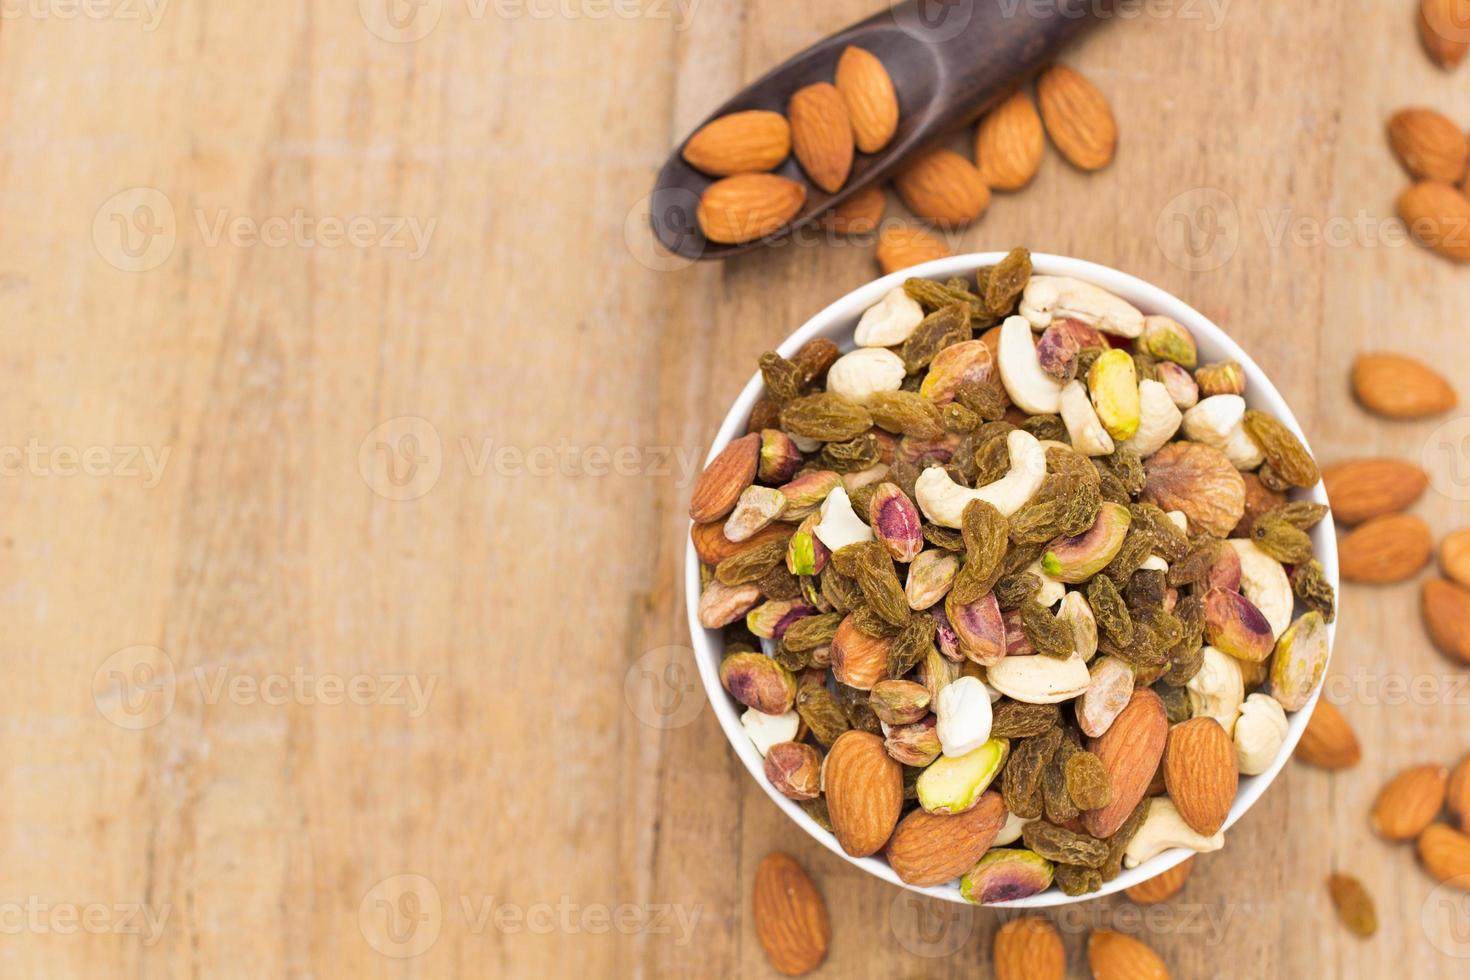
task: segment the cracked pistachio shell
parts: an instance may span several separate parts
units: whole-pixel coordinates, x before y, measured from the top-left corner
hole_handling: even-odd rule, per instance
[[[830,559],[831,551],[816,537],[815,529],[821,517],[815,513],[807,516],[789,539],[786,558],[786,567],[791,574],[801,576],[815,576],[821,573]]]
[[[732,542],[743,542],[768,526],[781,515],[786,505],[786,498],[779,489],[752,484],[742,492],[733,511],[729,516],[723,528],[726,539]]]
[[[921,806],[926,812],[955,814],[965,812],[977,804],[981,796],[1000,772],[1009,753],[1009,743],[1007,739],[992,738],[979,747],[964,755],[956,757],[940,757],[930,764],[919,777],[917,784],[918,798]]]
[[[944,610],[949,623],[957,637],[960,650],[966,658],[984,667],[1000,662],[1006,655],[1007,647],[1005,622],[994,593],[988,593],[980,599],[966,604],[956,603],[952,591],[946,598]]]
[[[1079,591],[1067,593],[1063,598],[1056,617],[1065,622],[1072,628],[1076,652],[1085,661],[1090,661],[1097,652],[1098,644],[1098,630],[1095,616],[1085,595]]]
[[[917,767],[927,767],[941,756],[942,747],[937,732],[937,718],[930,713],[917,722],[889,727],[884,740],[885,749],[891,758],[905,765]]]
[[[815,747],[793,740],[772,745],[765,755],[764,772],[769,782],[786,797],[795,800],[810,800],[820,795],[821,758]]]
[[[891,483],[881,483],[869,501],[869,524],[874,534],[895,561],[905,563],[913,561],[923,549],[922,520],[916,506],[899,487]]]
[[[746,625],[750,632],[763,639],[780,639],[793,622],[817,612],[812,606],[798,600],[769,600],[749,612],[746,617]]]
[[[936,605],[949,591],[960,566],[958,558],[954,554],[937,549],[931,549],[918,554],[909,565],[905,587],[905,591],[910,609],[924,610]]]
[[[871,690],[869,704],[881,721],[889,725],[905,725],[919,721],[928,713],[931,700],[929,692],[924,685],[912,681],[891,679],[878,682]]]
[[[1276,654],[1270,670],[1271,693],[1286,711],[1295,711],[1305,707],[1325,668],[1329,653],[1327,630],[1322,614],[1314,610],[1298,618],[1282,635],[1276,646]]]
[[[725,657],[720,666],[721,685],[741,704],[767,714],[780,715],[792,709],[796,692],[796,680],[792,673],[775,660],[760,653],[740,653]]]
[[[701,595],[698,606],[699,624],[708,629],[717,629],[731,624],[740,619],[761,600],[760,588],[753,583],[739,586],[728,586],[712,578]]]
[[[1138,344],[1144,352],[1157,359],[1173,362],[1187,369],[1192,369],[1196,366],[1198,353],[1195,340],[1186,328],[1170,317],[1158,315],[1144,317],[1144,327]]]
[[[994,356],[988,345],[979,340],[970,340],[954,344],[940,351],[931,362],[928,373],[920,387],[919,393],[937,404],[943,405],[952,401],[961,385],[969,383],[987,383],[995,380],[997,375]]]
[[[1212,646],[1237,659],[1251,663],[1261,663],[1271,654],[1274,635],[1270,625],[1261,611],[1240,593],[1218,587],[1209,589],[1203,600],[1207,639]]]
[[[1130,701],[1134,687],[1135,672],[1133,667],[1117,657],[1107,656],[1099,659],[1090,666],[1090,679],[1087,689],[1076,702],[1075,711],[1078,724],[1083,733],[1094,738],[1104,734]]]
[[[781,484],[791,479],[802,462],[802,455],[792,438],[784,432],[774,429],[761,430],[761,442],[758,465],[758,477],[762,482],[770,484]]]
[[[1119,552],[1133,519],[1127,507],[1111,501],[1104,501],[1091,528],[1079,535],[1058,537],[1049,544],[1041,560],[1042,572],[1063,583],[1079,584],[1087,581],[1103,569]]]
[[[1171,362],[1165,361],[1157,365],[1158,379],[1164,386],[1176,406],[1182,411],[1192,407],[1199,402],[1199,389],[1192,375],[1184,368]]]
[[[1054,870],[1052,862],[1027,849],[992,848],[980,860],[973,869],[962,877],[960,884],[961,894],[967,901],[982,905],[1016,900],[1041,893],[1051,886]]]
[[[813,470],[796,477],[779,488],[786,500],[783,516],[789,521],[798,521],[816,512],[832,490],[843,485],[841,476],[833,471]]]
[[[1141,410],[1138,381],[1133,360],[1125,350],[1111,349],[1096,358],[1088,372],[1088,388],[1094,407],[1103,426],[1115,440],[1125,440],[1133,436],[1138,428]]]

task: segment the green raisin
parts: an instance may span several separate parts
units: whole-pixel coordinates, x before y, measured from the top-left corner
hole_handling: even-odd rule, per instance
[[[1028,572],[1021,572],[1000,579],[996,583],[993,590],[1001,609],[1005,611],[1011,611],[1020,608],[1026,603],[1041,589],[1040,577]]]
[[[927,398],[915,393],[902,391],[875,392],[868,398],[865,404],[876,425],[887,431],[926,440],[935,440],[943,438],[945,434],[941,409]]]
[[[869,512],[871,502],[877,490],[878,484],[871,483],[855,488],[849,495],[850,503],[855,513],[866,523],[866,516]]]
[[[1128,609],[1112,580],[1104,575],[1097,575],[1088,583],[1087,597],[1099,627],[1116,646],[1125,646],[1133,641],[1134,628]]]
[[[1131,356],[1134,363],[1136,376],[1139,382],[1146,380],[1159,381],[1158,361],[1152,357],[1135,351]]]
[[[827,803],[825,796],[819,796],[812,799],[798,801],[798,806],[821,827],[830,833],[836,833],[830,819]]]
[[[972,459],[976,471],[975,486],[985,486],[1002,478],[1009,472],[1010,464],[1008,441],[1008,430],[987,432],[984,427],[977,434],[976,447]]]
[[[881,616],[868,605],[859,605],[848,614],[852,624],[861,634],[878,639],[890,639],[896,636],[901,628],[893,624]]]
[[[907,374],[913,375],[926,367],[941,350],[971,338],[970,310],[967,304],[954,303],[937,310],[925,317],[900,349]]]
[[[790,625],[783,636],[783,644],[795,650],[810,650],[830,645],[844,617],[841,613],[833,612],[802,617]]]
[[[1108,851],[1106,859],[1100,869],[1102,881],[1110,881],[1117,877],[1121,870],[1124,856],[1127,848],[1140,829],[1147,815],[1149,807],[1149,800],[1146,796],[1134,809],[1115,833],[1107,839]]]
[[[784,641],[778,642],[772,658],[792,673],[797,673],[811,666],[811,651],[800,651],[791,649],[785,644]]]
[[[777,566],[784,564],[788,538],[778,537],[760,543],[721,561],[715,570],[715,578],[724,585],[735,586],[756,582]]]
[[[1339,918],[1350,931],[1361,938],[1370,938],[1377,932],[1377,918],[1375,904],[1369,892],[1357,878],[1343,873],[1333,873],[1328,880],[1329,893]]]
[[[926,541],[946,551],[956,552],[964,550],[964,542],[960,531],[928,523],[925,523],[922,528],[922,535]]]
[[[874,734],[881,734],[881,722],[872,710],[868,700],[868,693],[839,683],[836,692],[838,702],[842,707],[852,728]]]
[[[902,626],[909,621],[911,613],[902,583],[898,579],[892,558],[879,542],[865,542],[857,556],[856,579],[864,597],[877,615],[894,626]]]
[[[1002,698],[994,705],[991,732],[992,737],[1010,739],[1037,736],[1047,731],[1059,722],[1060,710],[1056,704],[1034,704]]]
[[[984,421],[981,416],[958,402],[951,402],[942,406],[940,410],[943,424],[947,431],[959,433],[966,433],[971,432],[978,428]]]
[[[993,382],[963,382],[955,390],[955,401],[987,422],[1002,420],[1009,405],[1009,399],[1001,386]]]
[[[1034,601],[1028,601],[1020,607],[1022,630],[1037,653],[1060,659],[1067,659],[1075,652],[1076,646],[1072,629],[1069,625],[1056,617],[1046,608]]]
[[[871,468],[881,462],[881,451],[877,438],[871,433],[865,433],[855,438],[842,442],[830,442],[824,445],[820,456],[822,468],[840,473],[852,473]]]
[[[1149,557],[1152,552],[1153,543],[1151,535],[1143,528],[1130,526],[1119,551],[1100,574],[1112,579],[1115,584],[1121,586],[1125,584]]]
[[[1329,506],[1308,501],[1294,501],[1272,509],[1268,514],[1277,516],[1301,530],[1308,531],[1317,525],[1330,511]]]
[[[824,686],[817,684],[801,684],[798,689],[795,704],[796,711],[818,742],[830,748],[837,738],[851,727],[846,712],[835,696]]]
[[[1286,482],[1297,487],[1311,487],[1319,481],[1320,473],[1316,463],[1298,438],[1277,418],[1259,410],[1247,410],[1242,423],[1244,429],[1265,455],[1267,465]]]
[[[1135,450],[1120,446],[1109,456],[1099,457],[1121,482],[1131,496],[1136,496],[1143,492],[1146,485],[1146,473],[1141,459]]]
[[[1181,559],[1171,564],[1167,577],[1168,584],[1177,587],[1202,582],[1220,555],[1224,543],[1220,539],[1207,536],[1203,536],[1195,542],[1187,555]]]
[[[1256,519],[1251,529],[1250,538],[1260,550],[1280,562],[1294,565],[1312,561],[1313,547],[1311,539],[1307,533],[1290,522],[1275,510]]]
[[[984,312],[994,317],[1003,317],[1013,310],[1032,274],[1032,264],[1029,250],[1019,247],[1014,249],[992,268],[984,284]]]
[[[1068,437],[1067,429],[1059,416],[1054,414],[1031,415],[1022,422],[1020,427],[1038,439],[1044,441],[1066,441]]]
[[[805,342],[790,359],[802,369],[803,386],[808,388],[819,381],[823,381],[828,370],[841,354],[835,342],[825,337],[818,337]]]
[[[755,584],[766,598],[776,600],[795,600],[801,596],[801,586],[799,580],[788,570],[783,561],[777,564],[764,574]]]
[[[1335,621],[1335,593],[1331,584],[1327,579],[1320,561],[1312,560],[1296,566],[1291,574],[1290,579],[1293,591],[1297,598],[1309,609],[1319,611],[1327,623]]]
[[[1157,505],[1146,502],[1137,502],[1129,506],[1133,526],[1138,526],[1145,530],[1153,542],[1154,552],[1171,564],[1184,558],[1190,552],[1190,543],[1186,534]]]
[[[1187,690],[1183,684],[1177,684],[1167,678],[1152,689],[1160,698],[1165,708],[1167,720],[1173,725],[1189,719],[1193,713]]]
[[[1108,806],[1112,799],[1111,780],[1106,768],[1095,754],[1085,751],[1079,751],[1070,755],[1065,764],[1065,777],[1067,790],[1072,800],[1080,810],[1096,810]]]
[[[872,417],[863,406],[835,393],[824,392],[799,397],[787,403],[781,410],[781,428],[791,434],[828,442],[850,440],[866,432],[872,425]]]
[[[1080,750],[1070,741],[1064,740],[1045,769],[1043,776],[1043,792],[1044,814],[1047,821],[1056,824],[1064,823],[1079,817],[1081,812],[1067,791],[1066,771],[1067,759],[1074,753]]]
[[[1104,878],[1099,870],[1075,865],[1057,864],[1054,869],[1053,879],[1059,890],[1069,896],[1076,897],[1099,890],[1104,882]]]
[[[863,596],[855,580],[839,571],[832,563],[819,576],[822,595],[836,612],[847,613],[863,605]]]
[[[1285,492],[1291,489],[1292,484],[1267,461],[1257,471],[1257,476],[1267,489],[1278,492]]]
[[[1043,811],[1042,786],[1043,771],[1062,742],[1063,734],[1060,728],[1054,726],[1041,735],[1020,740],[1014,748],[1002,774],[1002,794],[1008,811],[1020,817],[1031,819],[1040,816]]]
[[[1103,500],[1121,504],[1126,506],[1132,502],[1132,496],[1119,478],[1110,469],[1106,469],[1103,464],[1094,462],[1098,472],[1099,480],[1099,493]]]
[[[1019,544],[1013,543],[1007,551],[1001,570],[1001,577],[1012,576],[1029,568],[1042,557],[1046,547],[1046,542],[1030,544]]]
[[[1087,834],[1077,833],[1041,820],[1033,820],[1023,826],[1022,839],[1028,849],[1056,863],[1098,869],[1106,862],[1109,851],[1107,842]]]
[[[913,670],[933,647],[937,624],[934,618],[928,615],[913,615],[898,633],[890,647],[887,662],[888,677],[899,680]]]
[[[1130,611],[1134,613],[1143,608],[1163,608],[1167,588],[1164,571],[1154,569],[1141,569],[1134,573],[1123,590],[1123,594]]]
[[[1076,377],[1087,378],[1092,364],[1108,349],[1101,347],[1084,347],[1077,353],[1077,366]]]
[[[935,281],[918,278],[911,278],[906,280],[903,287],[906,294],[921,305],[927,313],[958,302],[966,304],[970,309],[972,317],[980,314],[981,298],[965,288],[964,280],[952,280],[943,284]]]
[[[767,351],[760,356],[759,365],[765,385],[771,397],[779,403],[784,403],[798,397],[801,393],[804,382],[803,372],[801,366],[783,357],[774,351]]]

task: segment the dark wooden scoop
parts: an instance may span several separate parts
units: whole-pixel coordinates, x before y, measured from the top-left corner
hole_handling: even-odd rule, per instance
[[[908,0],[819,42],[763,76],[716,110],[705,122],[736,111],[762,109],[785,113],[789,96],[807,84],[832,81],[839,56],[848,45],[861,46],[879,57],[892,78],[900,104],[900,122],[890,142],[878,154],[855,153],[851,175],[839,192],[830,195],[808,181],[792,156],[774,172],[802,181],[808,191],[803,210],[782,231],[734,246],[708,241],[697,226],[696,203],[713,178],[689,166],[676,151],[660,171],[650,200],[651,220],[656,238],[671,252],[690,259],[721,259],[769,243],[810,222],[860,190],[888,178],[915,154],[976,117],[1048,62],[1065,42],[1106,15],[1107,2],[1062,0]]]

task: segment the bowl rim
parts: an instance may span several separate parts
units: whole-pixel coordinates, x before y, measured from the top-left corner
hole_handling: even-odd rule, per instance
[[[1195,853],[1186,848],[1172,848],[1132,869],[1126,869],[1099,890],[1073,898],[1054,886],[1034,896],[979,907],[963,899],[955,882],[930,887],[905,884],[880,855],[857,858],[844,852],[833,834],[822,828],[794,801],[779,793],[764,777],[763,759],[740,722],[740,707],[724,690],[717,676],[721,645],[717,631],[704,629],[699,623],[700,563],[691,540],[686,542],[685,603],[695,660],[704,688],[724,735],[757,784],[787,816],[831,852],[874,876],[917,894],[978,908],[1045,908],[1090,901],[1113,894],[1167,871]],[[1273,413],[1311,450],[1294,413],[1266,373],[1225,331],[1199,311],[1167,291],[1133,275],[1091,261],[1047,253],[1032,253],[1033,274],[1075,277],[1115,293],[1146,313],[1170,316],[1225,359],[1239,361],[1246,375],[1247,402]],[[852,290],[811,317],[776,348],[785,357],[812,338],[838,330],[847,342],[838,341],[844,351],[852,349],[851,330],[860,314],[908,278],[968,275],[981,267],[999,262],[1006,253],[995,251],[948,256],[882,276]],[[1277,756],[1262,774],[1240,777],[1240,787],[1221,832],[1229,830],[1259,800],[1290,758],[1321,695],[1330,663],[1337,622],[1327,624],[1328,656],[1319,681],[1303,708],[1288,715],[1288,733]],[[719,427],[705,464],[742,432],[763,385],[757,371],[739,394]],[[1340,588],[1334,523],[1330,512],[1312,531],[1315,553],[1335,591]],[[1320,482],[1298,498],[1327,504],[1325,486]]]

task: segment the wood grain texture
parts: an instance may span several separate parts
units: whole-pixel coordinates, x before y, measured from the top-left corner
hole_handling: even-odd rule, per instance
[[[4,332],[0,609],[12,691],[4,724],[0,971],[12,976],[770,976],[747,912],[755,867],[778,847],[804,862],[830,906],[833,945],[821,976],[983,975],[1000,915],[921,902],[841,862],[787,823],[730,752],[691,671],[681,575],[690,474],[759,353],[875,270],[870,245],[786,245],[719,264],[666,269],[650,254],[639,205],[666,154],[713,106],[782,58],[877,9],[874,4],[422,2],[115,5],[96,16],[44,0],[0,21],[0,327]],[[1347,396],[1347,367],[1358,349],[1392,347],[1444,365],[1463,361],[1463,270],[1391,236],[1392,201],[1406,183],[1381,134],[1394,108],[1423,102],[1470,123],[1463,76],[1436,70],[1421,53],[1408,3],[1192,4],[1104,26],[1068,57],[1109,96],[1120,127],[1118,159],[1097,175],[1075,172],[1050,149],[1035,182],[950,239],[955,250],[1028,246],[1116,265],[1180,294],[1232,332],[1288,393],[1323,462],[1357,454],[1456,454],[1440,423],[1374,423]],[[1388,773],[1463,754],[1464,674],[1433,651],[1416,620],[1417,584],[1348,588],[1329,690],[1364,742],[1363,765],[1343,774],[1292,766],[1152,926],[1121,897],[1054,913],[1078,978],[1093,925],[1146,934],[1177,976],[1459,976],[1451,931],[1422,925],[1437,896],[1408,848],[1388,848],[1369,832],[1366,809]],[[1379,900],[1380,934],[1364,944],[1335,925],[1324,884],[1331,869],[1351,870]],[[1465,483],[1444,479],[1413,508],[1440,535],[1467,521]]]

